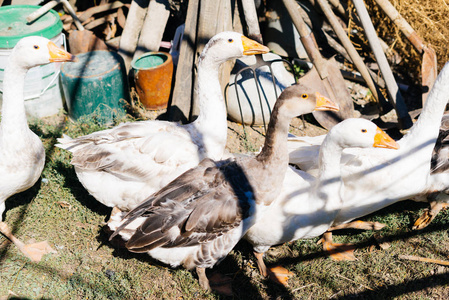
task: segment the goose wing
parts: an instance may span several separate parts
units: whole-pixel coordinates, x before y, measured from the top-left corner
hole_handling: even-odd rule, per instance
[[[187,164],[191,167],[199,162],[198,148],[185,128],[174,123],[162,121],[144,121],[133,123],[125,123],[111,129],[98,132],[72,139],[66,136],[60,139],[57,146],[72,152],[73,156],[71,163],[80,169],[92,171],[107,172],[124,180],[135,181],[145,181],[156,176],[163,176],[170,173],[181,165]]]
[[[225,234],[234,228],[238,227],[242,221],[250,216],[252,211],[251,207],[254,202],[252,189],[246,177],[235,160],[229,160],[219,166],[212,160],[204,159],[199,166],[184,173],[152,197],[130,212],[124,219],[128,219],[113,233],[112,239],[119,231],[138,218],[144,218],[143,222],[129,240],[126,245],[129,250],[135,252],[145,252],[158,247],[171,247],[190,246],[205,243]]]

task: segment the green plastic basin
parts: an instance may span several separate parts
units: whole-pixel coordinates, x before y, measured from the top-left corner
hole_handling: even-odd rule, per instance
[[[33,35],[42,36],[51,39],[61,33],[63,26],[57,11],[51,10],[36,20],[32,23],[27,23],[26,18],[28,15],[40,8],[40,6],[28,5],[10,5],[6,6],[0,7],[0,48],[13,48],[19,40],[25,37]]]

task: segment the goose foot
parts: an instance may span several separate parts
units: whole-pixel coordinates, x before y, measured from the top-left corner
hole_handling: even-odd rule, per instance
[[[275,266],[277,267],[268,268],[268,276],[269,280],[282,285],[284,286],[288,286],[288,281],[290,277],[294,276],[294,273],[291,272],[285,268],[281,266]]]
[[[268,279],[279,284],[286,286],[288,285],[288,281],[289,277],[293,276],[295,274],[280,266],[273,267],[271,268],[267,268],[263,260],[263,257],[264,253],[254,252],[254,254],[257,260],[258,270],[259,268],[260,274],[264,277],[268,277]]]
[[[329,255],[333,260],[338,261],[353,261],[357,260],[357,259],[354,254],[354,250],[356,249],[355,245],[351,244],[337,244],[332,242],[332,233],[328,231],[328,232],[324,233],[322,238],[323,248],[325,251],[329,253]]]
[[[213,273],[210,279],[207,278],[205,268],[197,267],[196,270],[199,279],[199,283],[201,287],[205,290],[210,291],[212,290],[220,294],[228,296],[232,296],[232,280],[230,277],[224,276],[219,273]]]
[[[416,220],[412,228],[414,230],[420,230],[428,226],[442,209],[446,208],[449,204],[447,203],[436,201],[431,201],[430,204],[430,208],[425,210],[423,214]]]
[[[4,222],[0,222],[0,232],[8,238],[12,242],[17,246],[20,251],[33,262],[39,262],[45,254],[50,253],[56,253],[56,251],[49,245],[47,241],[38,242],[38,243],[25,244],[14,236],[11,231],[8,225]]]
[[[328,231],[330,231],[342,229],[350,229],[371,230],[379,230],[385,227],[387,225],[377,222],[370,222],[358,220],[351,222],[343,224],[342,224],[329,228]]]
[[[232,278],[223,275],[217,272],[211,275],[209,279],[210,286],[212,290],[222,295],[228,296],[232,296],[233,295],[232,288]]]

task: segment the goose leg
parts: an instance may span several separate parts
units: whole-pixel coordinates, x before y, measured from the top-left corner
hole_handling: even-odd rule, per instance
[[[293,276],[294,274],[286,269],[280,266],[273,267],[271,268],[267,268],[264,262],[263,257],[264,253],[254,252],[254,254],[257,260],[257,264],[260,272],[263,277],[268,277],[271,281],[287,286],[289,277]]]
[[[342,224],[329,228],[328,231],[332,231],[342,229],[350,229],[371,230],[379,230],[385,227],[387,225],[377,222],[370,222],[358,220],[351,222],[343,224]]]
[[[447,207],[449,204],[447,203],[442,202],[438,201],[430,201],[430,208],[425,210],[423,214],[416,220],[413,226],[413,230],[420,230],[428,226],[441,210]]]
[[[254,254],[256,258],[258,268],[260,273],[263,277],[267,277],[268,275],[267,267],[266,266],[264,262],[263,257],[264,253],[261,253],[254,251]]]
[[[351,244],[337,244],[333,243],[332,238],[332,231],[328,231],[323,234],[323,236],[322,241],[324,250],[329,253],[329,255],[333,260],[340,261],[353,261],[357,259],[354,255],[355,246]]]
[[[209,281],[206,275],[206,273],[205,268],[200,267],[196,267],[196,271],[199,279],[199,283],[202,288],[209,291],[211,290],[209,283]]]
[[[228,296],[232,296],[232,279],[226,276],[220,275],[222,274],[216,273],[212,274],[210,279],[207,278],[205,268],[197,267],[196,270],[199,279],[199,283],[202,288],[209,291],[213,290],[218,293]]]
[[[120,216],[120,219],[125,215],[123,210],[122,212],[118,207],[114,206],[111,212],[109,219],[106,223],[106,226],[103,226],[103,230],[109,237],[115,232],[109,226],[109,224],[117,221]],[[116,235],[112,240],[110,240],[111,244],[118,248],[121,248],[126,249],[126,245],[125,247],[126,241],[122,239],[120,235]],[[118,216],[119,217],[115,218],[114,218],[117,214]]]
[[[56,253],[56,251],[51,248],[47,241],[37,243],[25,244],[14,236],[11,231],[8,225],[4,222],[0,222],[0,232],[5,236],[18,247],[19,250],[27,257],[34,262],[39,262],[42,258],[42,256],[48,253]]]

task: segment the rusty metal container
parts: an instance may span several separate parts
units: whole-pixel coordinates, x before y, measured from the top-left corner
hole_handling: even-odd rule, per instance
[[[147,109],[151,110],[166,109],[170,97],[173,72],[173,61],[171,56],[169,53],[161,52],[148,52],[137,58],[132,61],[131,64],[134,74],[134,79],[136,88],[140,101]]]

